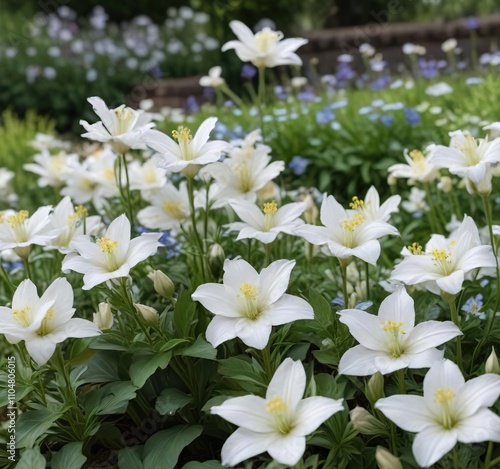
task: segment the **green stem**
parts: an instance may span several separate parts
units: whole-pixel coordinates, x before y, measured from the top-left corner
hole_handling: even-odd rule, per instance
[[[436,212],[432,197],[432,195],[429,183],[424,183],[424,187],[426,194],[427,201],[429,205],[429,220],[431,225],[431,229],[432,229],[434,233],[441,233],[440,224]]]
[[[32,280],[32,275],[28,259],[23,258],[23,262],[25,269],[26,278]]]
[[[457,447],[455,446],[453,449],[452,453],[453,461],[453,465],[454,469],[461,469],[460,462],[458,455]]]
[[[269,243],[264,245],[265,251],[265,259],[264,266],[262,267],[267,267],[271,263],[272,255],[273,243]]]
[[[489,441],[487,450],[484,463],[484,469],[489,469],[492,464],[491,458],[492,458],[493,451],[494,447],[494,443],[493,441]]]
[[[390,428],[390,441],[391,451],[393,455],[398,456],[397,447],[397,439],[396,428],[395,424],[391,421],[389,422]]]
[[[403,368],[401,369],[396,371],[396,373],[398,384],[399,390],[401,394],[405,394],[407,393],[406,389],[405,378],[405,369]]]
[[[227,95],[239,108],[243,108],[244,107],[244,103],[243,102],[226,84],[221,87],[221,91]]]
[[[370,300],[370,285],[369,268],[369,264],[366,262],[364,262],[365,266],[366,287],[366,299]]]
[[[496,265],[497,288],[496,295],[495,305],[494,309],[494,313],[498,311],[498,308],[500,304],[500,269],[497,256],[497,251],[493,233],[492,209],[491,206],[490,199],[488,194],[483,194],[482,196],[483,206],[488,226],[490,241],[492,248],[493,253],[495,257]],[[491,324],[490,327],[491,330]]]
[[[456,305],[455,295],[445,294],[443,293],[444,298],[446,299],[449,305],[451,318],[453,323],[460,329],[460,321]],[[463,374],[464,371],[462,359],[462,355],[461,336],[456,336],[456,360],[457,364],[462,372]]]
[[[16,287],[11,281],[9,277],[2,264],[1,258],[0,260],[0,273],[2,276],[6,286],[7,286],[9,290],[11,295],[13,295],[16,289]]]
[[[125,171],[126,183],[126,188],[125,186],[126,192],[126,196],[129,216],[130,222],[133,226],[134,222],[134,216],[132,206],[131,196],[130,189],[130,182],[129,177],[128,166],[125,158],[125,154],[121,154],[122,162]]]
[[[264,106],[265,84],[265,67],[262,66],[258,68],[259,85],[258,83],[258,96],[257,103],[259,114],[262,139],[263,143],[265,142],[264,119]]]
[[[349,259],[344,259],[338,258],[341,267],[342,283],[342,290],[345,308],[348,308],[348,302],[347,283],[347,266],[349,262]]]
[[[199,253],[198,253],[201,259],[201,265],[202,277],[205,282],[206,275],[205,277],[205,271],[204,250],[203,243],[198,232],[196,221],[196,215],[194,201],[194,190],[193,177],[187,177],[188,187],[188,192],[190,208],[190,214],[192,223],[192,227],[196,243],[198,247]]]
[[[264,349],[262,349],[262,353],[263,367],[266,373],[268,380],[271,381],[273,374],[271,363],[270,345],[269,342],[268,343]]]

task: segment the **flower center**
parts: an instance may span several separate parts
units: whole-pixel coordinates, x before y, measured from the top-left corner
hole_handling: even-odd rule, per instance
[[[422,173],[425,172],[426,168],[426,160],[424,154],[419,150],[414,149],[416,150],[412,150],[409,154],[411,158],[413,161],[414,165],[417,170],[418,171]]]
[[[453,270],[452,265],[451,256],[451,252],[444,249],[434,249],[429,252],[435,264],[441,272],[442,274],[446,276],[451,274]]]
[[[352,199],[352,201],[349,205],[353,210],[362,209],[363,209],[365,205],[364,200],[360,199],[356,196],[355,195]]]
[[[173,138],[177,140],[184,160],[188,161],[193,159],[193,156],[190,144],[193,138],[190,129],[186,127],[180,126],[177,130],[173,130],[172,133]]]
[[[52,318],[54,314],[54,309],[50,308],[47,312],[39,328],[36,332],[38,335],[42,336],[46,335],[50,333],[50,325]]]
[[[474,166],[479,163],[480,163],[481,159],[476,142],[473,136],[469,135],[464,135],[464,141],[459,144],[455,144],[454,146],[463,153],[466,157],[465,162],[467,166]]]
[[[186,216],[185,212],[180,203],[178,202],[170,201],[166,201],[162,206],[163,210],[169,215],[179,220],[183,220]]]
[[[422,255],[424,254],[422,246],[417,242],[415,242],[413,243],[407,247],[411,254],[416,255]]]
[[[7,220],[13,231],[17,242],[27,242],[27,236],[25,226],[25,222],[29,216],[29,212],[25,210],[20,210],[17,214],[9,216]]]
[[[255,40],[257,48],[262,54],[267,54],[274,45],[283,38],[283,34],[279,31],[274,31],[267,27],[255,34]]]
[[[352,248],[356,246],[356,228],[360,226],[363,222],[365,220],[365,216],[359,213],[355,213],[355,214],[348,218],[342,219],[341,226],[344,231],[344,245],[349,248]]]
[[[28,314],[31,309],[30,305],[25,307],[19,310],[13,310],[13,314],[14,318],[21,326],[25,327],[29,327],[30,325],[30,321],[28,317]]]
[[[50,168],[55,174],[59,175],[64,168],[64,156],[60,155],[56,155],[56,156],[51,157],[49,161]]]
[[[106,259],[107,267],[110,272],[117,270],[119,267],[118,262],[116,258],[116,252],[118,244],[118,241],[112,240],[108,237],[102,237],[96,241],[96,244],[101,247],[101,251],[106,254]]]
[[[404,353],[404,349],[400,341],[400,336],[407,333],[402,329],[403,322],[398,322],[387,320],[383,324],[383,330],[388,333],[390,338],[389,351],[391,355],[395,358],[399,357]]]
[[[240,285],[239,289],[241,293],[238,297],[244,304],[244,315],[248,318],[252,320],[256,319],[260,315],[260,311],[256,301],[258,296],[258,292],[259,290],[257,286],[248,283],[244,283]]]
[[[134,113],[132,109],[123,105],[122,105],[117,108],[114,111],[117,118],[116,132],[115,135],[120,135],[129,131],[132,122],[134,118]]]
[[[290,422],[289,416],[287,412],[287,406],[280,396],[276,396],[266,402],[266,409],[267,413],[273,416],[276,426],[278,432],[284,435],[288,434],[293,428],[293,426]]]
[[[450,402],[455,398],[455,394],[453,390],[449,388],[437,388],[434,392],[434,397],[436,403],[440,404],[441,408],[441,417],[440,422],[445,429],[450,429],[454,427],[456,420],[454,419],[452,410],[450,406]]]
[[[265,215],[265,231],[269,231],[270,229],[274,227],[274,216],[278,209],[277,202],[274,201],[270,202],[264,203],[263,208],[263,212]]]

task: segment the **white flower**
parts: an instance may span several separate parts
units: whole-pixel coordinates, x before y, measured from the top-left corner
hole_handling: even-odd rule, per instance
[[[426,51],[426,48],[420,45],[415,44],[411,43],[405,43],[402,48],[402,52],[406,55],[425,55]]]
[[[313,311],[311,307],[305,300],[285,293],[289,283],[291,271],[296,261],[280,260],[276,261],[262,270],[260,274],[247,262],[242,259],[225,260],[224,267],[223,285],[211,283],[199,286],[192,295],[192,299],[199,302],[208,310],[216,315],[209,324],[206,333],[207,340],[215,347],[238,336],[246,345],[261,350],[267,345],[273,326],[285,324],[299,319],[314,319]]]
[[[451,139],[449,147],[441,145],[432,145],[428,148],[430,152],[429,161],[430,163],[442,168],[448,168],[450,173],[460,177],[469,179],[476,185],[481,183],[487,176],[488,165],[500,163],[500,137],[491,141],[487,139],[476,139],[468,134],[459,130],[450,133]]]
[[[183,223],[190,217],[190,208],[189,199],[186,182],[182,181],[178,189],[170,183],[165,184],[162,188],[149,196],[145,197],[151,204],[151,205],[139,211],[137,215],[138,221],[144,226],[151,229],[170,230],[174,229],[178,230]]]
[[[363,200],[358,199],[357,197],[353,197],[350,207],[357,212],[363,215],[366,222],[388,222],[390,218],[391,214],[398,211],[398,206],[401,200],[401,196],[395,195],[390,197],[380,206],[380,198],[378,192],[374,186],[371,186]]]
[[[144,133],[143,139],[146,144],[162,156],[161,167],[173,172],[183,172],[188,176],[194,176],[202,165],[215,162],[219,159],[228,146],[226,142],[220,140],[208,142],[210,133],[215,126],[218,118],[212,117],[205,120],[200,126],[194,137],[191,135],[191,131],[186,127],[180,127],[172,132],[173,137],[178,141],[176,142],[165,134],[157,130],[149,130]]]
[[[100,330],[104,330],[112,328],[114,320],[113,315],[111,311],[111,305],[108,303],[101,302],[98,307],[98,311],[93,314],[93,321],[97,326]]]
[[[429,207],[426,202],[426,192],[416,187],[411,187],[410,194],[408,200],[401,203],[401,206],[408,212],[413,214],[419,212],[427,211]]]
[[[369,58],[375,55],[376,51],[375,48],[368,43],[364,43],[360,45],[359,50],[360,54],[364,57]]]
[[[9,214],[4,214],[0,212],[0,251],[7,249],[13,249],[21,258],[27,258],[29,254],[31,245],[39,245],[43,246],[49,244],[52,238],[56,236],[57,232],[50,230],[50,221],[49,214],[52,209],[51,205],[39,208],[31,217],[28,211],[23,210]]]
[[[159,166],[160,159],[157,157],[153,157],[142,164],[138,161],[134,161],[128,165],[130,181],[130,186],[131,190],[138,190],[142,192],[144,191],[148,193],[155,191],[163,187],[166,182],[166,177],[167,171]]]
[[[52,135],[40,133],[36,133],[34,140],[30,142],[32,147],[41,152],[53,149],[69,149],[71,145],[70,143],[59,139]]]
[[[258,67],[267,67],[271,68],[281,65],[302,65],[302,61],[295,51],[300,47],[308,42],[306,39],[298,38],[286,39],[282,41],[283,33],[278,31],[274,31],[267,27],[258,32],[254,35],[252,31],[240,21],[230,21],[230,27],[239,40],[233,40],[228,42],[222,46],[222,52],[234,49],[240,60],[244,62],[251,62]]]
[[[110,224],[105,234],[94,243],[89,236],[79,236],[70,244],[70,248],[76,252],[68,254],[63,261],[62,268],[64,272],[71,270],[84,274],[84,290],[88,290],[99,284],[115,278],[127,277],[132,267],[154,254],[161,245],[158,241],[161,235],[160,233],[143,233],[140,237],[130,240],[130,222],[125,215],[121,215]]]
[[[222,465],[233,467],[245,460],[267,451],[274,460],[289,467],[298,463],[306,450],[306,435],[310,434],[335,413],[343,409],[342,399],[338,400],[317,396],[302,399],[306,386],[306,373],[301,362],[286,358],[276,371],[268,387],[265,398],[251,395],[227,399],[222,405],[211,407],[211,413],[219,416],[240,427],[226,440],[222,450]]]
[[[280,233],[294,234],[294,228],[304,223],[300,218],[305,209],[305,204],[302,202],[287,204],[279,208],[276,202],[270,202],[264,203],[262,211],[255,203],[242,200],[238,201],[232,201],[228,202],[243,222],[231,223],[228,227],[230,231],[240,231],[236,240],[251,238],[255,238],[265,244],[273,242]]]
[[[399,287],[394,293],[384,299],[380,306],[378,316],[356,309],[350,309],[339,311],[340,321],[348,326],[351,334],[360,344],[346,351],[339,362],[339,373],[348,375],[361,376],[371,375],[378,371],[384,375],[403,368],[426,368],[431,366],[434,361],[442,359],[444,353],[435,347],[444,343],[461,334],[459,328],[450,321],[441,322],[437,321],[427,321],[415,326],[415,315],[414,302],[403,287]]]
[[[29,354],[38,365],[42,366],[50,359],[54,352],[57,344],[71,337],[80,338],[96,336],[100,334],[98,327],[90,321],[72,318],[75,311],[73,307],[73,289],[67,280],[63,278],[57,278],[46,290],[40,299],[36,287],[31,280],[27,279],[20,283],[14,294],[12,308],[0,307],[0,314],[2,318],[0,325],[0,333],[4,334],[9,342],[14,344],[23,341]]]
[[[458,44],[456,39],[454,38],[449,38],[441,44],[441,50],[446,53],[452,52],[456,49]]]
[[[24,164],[23,168],[40,176],[38,180],[38,185],[41,187],[51,186],[52,187],[59,187],[64,184],[66,175],[70,167],[75,165],[78,160],[78,154],[67,154],[66,152],[62,151],[55,155],[52,155],[46,150],[41,153],[34,156],[35,163]]]
[[[221,77],[222,69],[220,66],[215,66],[211,68],[208,73],[208,76],[204,76],[200,78],[199,82],[200,86],[205,87],[211,87],[216,88],[221,86],[225,84],[225,80]]]
[[[426,374],[423,385],[424,390],[423,397],[412,395],[395,395],[378,400],[375,405],[384,415],[405,431],[418,433],[413,442],[413,453],[418,464],[423,467],[429,467],[438,461],[459,442],[468,444],[486,441],[500,442],[500,417],[488,409],[498,399],[500,392],[500,375],[486,374],[465,382],[464,378],[457,365],[447,359],[434,364]]]
[[[377,240],[383,236],[399,234],[395,227],[383,222],[367,222],[364,214],[356,210],[346,210],[337,202],[333,196],[324,197],[321,207],[320,216],[321,223],[325,226],[303,225],[295,229],[295,233],[314,245],[327,245],[332,255],[340,259],[349,259],[352,255],[374,265],[380,254],[380,244]],[[350,207],[355,207],[360,201],[356,198]]]
[[[416,181],[424,183],[433,181],[439,177],[439,172],[438,168],[429,162],[429,155],[425,156],[420,150],[412,150],[409,154],[405,149],[404,156],[408,164],[396,164],[389,167],[388,171],[393,177],[398,178],[409,179],[408,183],[412,184]]]
[[[150,123],[152,116],[140,110],[135,110],[122,105],[114,109],[109,109],[101,98],[97,97],[91,97],[87,100],[93,107],[94,111],[102,121],[90,125],[86,120],[81,120],[80,124],[88,131],[81,136],[99,142],[109,143],[117,153],[123,153],[132,148],[142,148],[142,135],[145,130],[154,127],[154,123]]]
[[[57,236],[52,239],[46,247],[48,249],[56,249],[63,254],[67,254],[71,252],[69,246],[74,237],[85,234],[94,235],[99,231],[102,225],[100,216],[88,216],[88,212],[86,208],[82,206],[74,207],[69,196],[65,196],[54,209],[53,213],[50,216],[50,227],[57,232]]]
[[[465,216],[461,226],[452,233],[449,238],[436,234],[432,235],[424,250],[416,243],[409,247],[411,254],[405,257],[401,263],[396,266],[391,275],[391,279],[409,285],[423,284],[425,288],[434,293],[439,294],[441,290],[455,296],[462,288],[466,273],[478,268],[496,267],[496,261],[490,245],[481,245],[477,227],[471,217]]]
[[[453,88],[447,83],[443,82],[440,82],[433,85],[428,86],[425,90],[425,94],[430,96],[434,96],[436,97],[451,93],[453,92]]]

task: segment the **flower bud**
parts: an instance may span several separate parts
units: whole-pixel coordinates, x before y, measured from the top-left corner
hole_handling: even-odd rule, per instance
[[[381,446],[377,446],[375,456],[379,469],[404,469],[399,459],[391,453],[385,448]]]
[[[491,373],[500,374],[500,366],[498,358],[495,352],[494,346],[493,348],[492,346],[492,351],[487,360],[485,365],[485,369],[486,373]]]
[[[97,325],[100,330],[104,330],[112,328],[113,323],[113,315],[111,311],[111,307],[109,303],[101,302],[98,307],[98,311],[95,313],[93,313],[93,322]]]
[[[384,379],[381,373],[377,372],[371,377],[367,384],[365,393],[370,402],[373,404],[378,400],[384,396]]]
[[[175,287],[171,279],[165,274],[159,270],[156,270],[148,274],[148,276],[153,282],[155,291],[160,295],[166,299],[171,301],[175,288]]]
[[[138,304],[134,303],[135,309],[136,307],[137,312],[141,314],[143,318],[146,323],[147,324],[152,326],[157,324],[159,316],[157,310],[151,307],[142,304]]]
[[[225,254],[223,249],[220,244],[216,243],[211,246],[209,252],[208,259],[208,263],[211,271],[215,278],[219,278],[222,274],[225,258]]]
[[[306,203],[306,207],[304,213],[304,218],[307,224],[315,224],[319,214],[319,211],[313,198],[311,194],[306,192],[300,196],[301,200]]]
[[[360,433],[364,435],[382,435],[386,433],[386,428],[384,424],[365,409],[357,405],[354,409],[349,412],[351,421],[354,428]]]
[[[448,176],[442,176],[440,179],[439,183],[437,185],[438,189],[442,190],[443,192],[448,193],[452,190],[453,186],[453,180]]]

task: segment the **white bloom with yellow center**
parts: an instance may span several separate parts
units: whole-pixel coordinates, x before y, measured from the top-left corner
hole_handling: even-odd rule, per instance
[[[23,165],[24,169],[40,176],[38,180],[38,185],[41,187],[51,186],[52,187],[61,187],[65,182],[65,178],[70,168],[78,162],[78,154],[68,154],[63,151],[53,155],[46,150],[41,153],[34,156],[34,163],[28,163]]]
[[[449,147],[441,145],[432,145],[427,149],[430,151],[428,162],[440,168],[448,168],[451,174],[468,179],[478,186],[487,175],[487,169],[489,165],[500,163],[500,137],[488,142],[488,138],[484,139],[475,139],[470,135],[460,130],[450,133],[451,139]]]
[[[102,121],[90,125],[86,120],[80,120],[80,124],[88,131],[81,136],[96,141],[110,144],[116,152],[121,154],[127,151],[131,148],[143,148],[142,134],[147,130],[155,126],[155,124],[151,122],[153,115],[140,110],[135,110],[122,105],[114,109],[109,109],[101,98],[97,97],[91,97],[86,100],[93,106],[94,111]]]
[[[221,405],[212,407],[211,412],[240,427],[226,440],[222,450],[222,464],[231,467],[266,451],[276,461],[289,467],[298,463],[306,450],[306,437],[337,412],[343,410],[343,401],[319,396],[303,399],[306,386],[306,373],[301,362],[286,358],[276,371],[267,389],[265,398],[253,395],[230,398]]]
[[[154,150],[159,153],[162,159],[160,163],[161,167],[173,172],[182,172],[188,176],[193,176],[197,173],[201,166],[217,161],[228,147],[228,143],[220,140],[208,142],[209,136],[217,121],[217,118],[212,117],[205,120],[200,126],[193,137],[190,129],[182,126],[172,132],[173,139],[158,130],[149,130],[145,132],[143,138],[145,143]]]
[[[475,269],[481,268],[496,267],[496,262],[490,245],[482,245],[476,224],[471,217],[465,216],[460,226],[447,239],[442,235],[433,234],[423,251],[416,242],[409,250],[412,255],[406,255],[402,262],[396,266],[391,275],[391,280],[408,285],[416,285],[420,284],[433,293],[440,294],[441,291],[454,295],[461,291],[466,274]]]
[[[431,366],[435,360],[440,360],[443,356],[443,351],[434,348],[461,334],[459,328],[450,321],[441,322],[437,321],[427,321],[415,326],[415,315],[414,302],[403,287],[399,287],[394,293],[384,299],[380,306],[378,316],[356,309],[347,309],[339,312],[341,322],[348,326],[351,334],[360,344],[346,351],[339,362],[339,373],[348,375],[361,376],[372,375],[378,371],[384,375],[403,368],[426,368]]]
[[[409,153],[405,150],[404,155],[407,164],[396,164],[389,167],[388,171],[391,176],[395,178],[408,179],[408,184],[413,184],[416,182],[420,182],[425,183],[435,181],[439,176],[439,169],[429,162],[429,155],[425,156],[420,150],[411,150]]]
[[[412,395],[395,395],[377,400],[375,405],[384,415],[405,431],[417,433],[413,442],[413,453],[418,464],[423,467],[429,467],[438,461],[459,442],[468,444],[486,441],[500,442],[500,417],[487,408],[495,403],[500,394],[500,375],[486,374],[465,382],[464,378],[457,365],[449,360],[435,362],[426,375],[423,384],[423,397]]]
[[[99,284],[115,278],[127,277],[132,267],[154,254],[161,245],[158,241],[161,236],[161,233],[145,233],[134,239],[130,239],[131,229],[130,222],[125,215],[121,215],[112,222],[102,237],[93,242],[89,236],[77,236],[69,246],[74,251],[66,256],[62,264],[62,269],[65,273],[70,270],[84,274],[84,290],[88,290]]]
[[[199,302],[209,311],[216,315],[206,329],[207,340],[215,347],[226,341],[239,337],[246,345],[261,350],[267,345],[273,326],[281,325],[297,320],[314,318],[312,307],[304,299],[284,293],[288,287],[291,272],[296,261],[282,260],[275,261],[259,273],[247,262],[242,259],[225,260],[224,267],[223,285],[211,283],[199,286],[192,295],[192,299]]]
[[[139,211],[137,216],[140,223],[144,226],[150,229],[171,230],[179,230],[180,226],[190,217],[190,208],[189,199],[186,182],[182,181],[178,189],[170,183],[165,184],[162,188],[145,198],[151,205]]]
[[[295,234],[316,245],[327,245],[332,255],[340,259],[348,259],[353,256],[375,265],[380,254],[380,247],[379,238],[386,235],[399,235],[397,229],[385,222],[372,222],[367,220],[365,215],[359,209],[359,199],[355,199],[353,203],[355,208],[347,211],[337,202],[333,196],[324,197],[321,207],[320,216],[321,223],[325,226],[317,226],[306,224],[295,228]]]
[[[270,68],[282,65],[302,65],[302,61],[295,51],[300,47],[308,42],[305,38],[292,38],[283,40],[283,33],[279,31],[274,31],[267,27],[254,34],[246,25],[239,21],[230,21],[230,27],[239,40],[233,40],[228,42],[222,46],[222,52],[234,49],[240,60],[244,62],[251,62],[257,67],[266,67]]]
[[[159,189],[165,185],[167,179],[166,178],[167,171],[159,166],[161,159],[157,156],[156,156],[149,159],[145,162],[141,164],[139,161],[134,161],[130,163],[128,168],[130,179],[130,188],[133,190],[138,190],[147,194],[151,193]]]
[[[208,76],[202,76],[199,81],[200,86],[205,87],[210,87],[217,88],[225,84],[225,80],[221,77],[222,72],[222,68],[219,66],[215,66],[209,69]]]
[[[233,200],[229,202],[233,209],[243,222],[235,222],[228,225],[229,231],[239,231],[237,240],[250,238],[254,238],[265,244],[272,243],[281,232],[293,235],[296,227],[301,225],[305,222],[299,218],[303,213],[305,209],[305,203],[301,202],[287,204],[279,207],[275,201],[264,203],[261,208],[251,202],[242,200],[238,201]]]
[[[374,186],[371,186],[368,191],[364,199],[359,199],[357,196],[353,197],[352,202],[349,204],[350,208],[363,215],[366,222],[388,222],[392,213],[397,212],[399,204],[401,201],[401,195],[395,195],[390,197],[380,206],[380,197],[378,192]]]
[[[90,321],[73,318],[75,310],[73,306],[73,289],[67,280],[63,278],[58,278],[47,288],[40,299],[36,287],[31,280],[27,279],[20,283],[14,294],[11,308],[0,307],[0,314],[2,318],[0,325],[0,333],[4,334],[9,342],[14,344],[23,341],[29,354],[38,365],[42,366],[50,359],[54,352],[57,344],[69,338],[80,338],[96,336],[100,334],[98,327]]]

